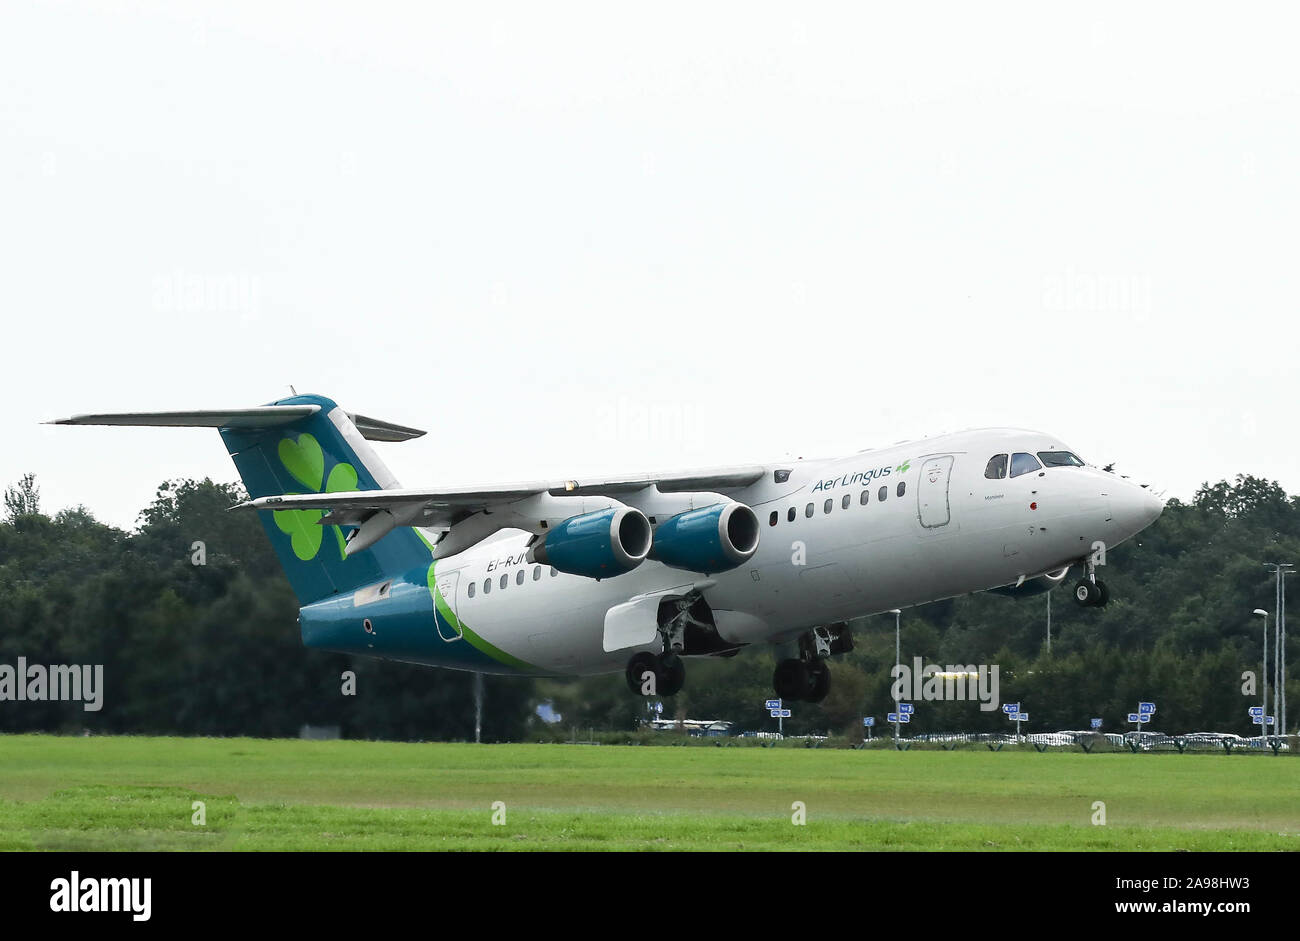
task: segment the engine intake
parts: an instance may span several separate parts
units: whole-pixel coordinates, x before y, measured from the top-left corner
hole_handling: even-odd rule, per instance
[[[655,532],[649,557],[671,567],[707,574],[730,570],[748,561],[758,549],[760,528],[758,520],[752,509],[741,503],[731,502],[683,512],[659,524]]]
[[[560,572],[599,579],[618,575],[636,568],[646,558],[652,544],[652,531],[647,517],[639,510],[629,507],[614,507],[570,518],[553,527],[529,548],[528,561],[552,566]]]

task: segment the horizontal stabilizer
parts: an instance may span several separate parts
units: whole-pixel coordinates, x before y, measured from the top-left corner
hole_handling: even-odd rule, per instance
[[[294,405],[290,406],[268,406],[228,410],[209,410],[115,413],[80,415],[53,421],[48,424],[170,427],[196,427],[253,429],[266,428],[287,424],[309,417],[320,410],[318,405]]]
[[[199,427],[253,430],[270,428],[290,424],[308,418],[321,410],[319,404],[275,405],[241,409],[113,413],[79,415],[53,421],[48,424],[158,427]],[[359,415],[351,415],[352,421],[365,439],[381,441],[403,441],[422,436],[424,431]]]
[[[375,441],[398,442],[420,437],[424,435],[425,431],[352,413],[350,417],[357,428],[365,439]]]

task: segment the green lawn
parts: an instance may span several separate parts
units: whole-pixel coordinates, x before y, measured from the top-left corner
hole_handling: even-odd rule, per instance
[[[500,849],[1107,849],[1136,850],[1300,849],[1300,765],[1288,756],[1261,755],[942,751],[429,744],[289,740],[0,736],[0,849]],[[1091,825],[1094,801],[1106,802],[1106,826]],[[806,805],[806,826],[791,824],[794,801]],[[192,824],[194,800],[206,803],[206,825]],[[493,803],[504,803],[505,825],[493,825]]]

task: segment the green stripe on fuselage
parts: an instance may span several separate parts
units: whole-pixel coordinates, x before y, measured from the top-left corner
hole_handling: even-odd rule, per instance
[[[454,626],[473,647],[497,662],[518,671],[540,675],[548,675],[545,671],[500,649],[467,627],[457,616],[451,606],[438,589],[436,581],[436,570],[439,560],[433,560],[428,571],[428,586],[434,601],[436,611],[450,625]],[[423,534],[416,530],[422,540],[433,549]]]

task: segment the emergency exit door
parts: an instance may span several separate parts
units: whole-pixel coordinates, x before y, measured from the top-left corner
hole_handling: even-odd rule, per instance
[[[449,642],[460,640],[464,634],[457,613],[457,594],[459,574],[456,570],[443,575],[439,575],[436,583],[439,597],[435,599],[435,624],[442,641]]]

